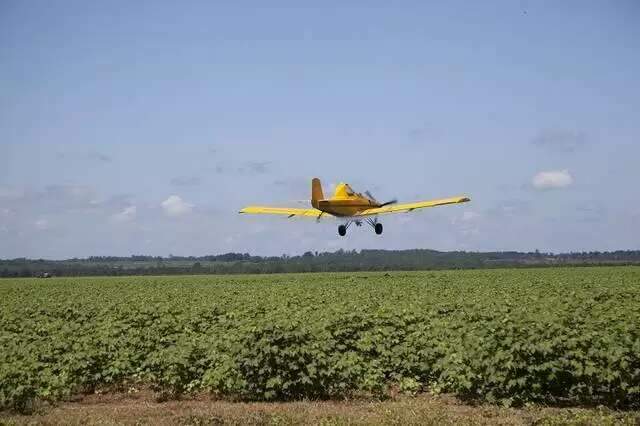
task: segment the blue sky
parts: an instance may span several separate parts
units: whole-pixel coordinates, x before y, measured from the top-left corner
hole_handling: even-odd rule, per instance
[[[312,8],[297,2],[271,2],[269,7],[256,2],[64,2],[4,1],[0,6],[0,257],[82,257],[90,255],[197,255],[235,251],[263,254],[300,253],[307,250],[431,248],[445,250],[606,250],[639,248],[640,68],[640,7],[636,1],[520,1],[468,2],[326,2]],[[240,216],[236,210],[251,203],[304,206],[313,176],[321,177],[327,193],[331,185],[344,180],[359,190],[370,189],[378,198],[408,201],[468,193],[473,203],[384,217],[385,233],[380,237],[364,226],[338,238],[336,221]]]

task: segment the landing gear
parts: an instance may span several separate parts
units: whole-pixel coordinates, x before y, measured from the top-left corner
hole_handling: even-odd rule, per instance
[[[341,236],[345,236],[348,228],[353,222],[358,226],[362,225],[362,220],[349,220],[344,224],[338,226],[338,234]],[[365,220],[374,230],[377,235],[382,234],[383,230],[382,224],[377,221],[377,218],[366,218]]]
[[[382,224],[378,222],[377,217],[373,218],[367,218],[366,220],[368,224],[372,227],[377,235],[378,235],[382,234],[383,230],[383,228]]]
[[[382,234],[383,230],[383,227],[381,223],[376,223],[374,229],[376,234],[378,235]]]

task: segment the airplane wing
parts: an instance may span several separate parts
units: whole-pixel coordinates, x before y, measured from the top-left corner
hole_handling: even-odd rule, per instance
[[[300,216],[317,218],[321,216],[333,216],[329,214],[313,208],[309,209],[293,208],[264,207],[261,206],[249,206],[240,210],[239,213],[250,214],[265,214],[286,215],[289,217]]]
[[[383,207],[369,209],[362,211],[355,216],[367,216],[387,213],[404,212],[410,212],[416,209],[433,207],[445,205],[469,202],[471,198],[465,197],[453,197],[442,199],[402,204],[396,204]]]

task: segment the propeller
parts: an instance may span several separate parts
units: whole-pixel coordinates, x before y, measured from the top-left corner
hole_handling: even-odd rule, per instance
[[[397,199],[393,199],[389,201],[383,203],[379,203],[376,198],[372,195],[370,191],[366,190],[368,191],[365,191],[365,195],[371,199],[374,203],[378,204],[378,207],[383,207],[389,205],[391,205],[397,203]]]
[[[395,204],[399,201],[396,199],[394,199],[383,203],[379,205],[379,207],[383,207],[389,205]]]
[[[367,194],[367,198],[368,197],[373,201],[377,203],[377,201],[374,196],[369,192],[371,191],[366,190],[365,193],[366,196]]]

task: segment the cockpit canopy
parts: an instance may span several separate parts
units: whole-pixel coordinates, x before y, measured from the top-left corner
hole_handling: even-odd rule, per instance
[[[336,187],[334,195],[336,198],[357,196],[360,195],[356,193],[348,184],[344,183],[339,183]]]

